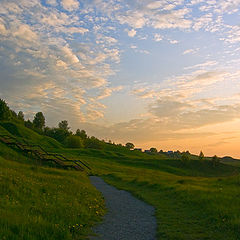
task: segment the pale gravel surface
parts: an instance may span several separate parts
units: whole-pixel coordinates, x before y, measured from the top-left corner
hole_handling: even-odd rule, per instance
[[[107,212],[104,218],[102,223],[94,228],[93,230],[98,236],[91,237],[90,239],[95,240],[156,240],[156,230],[157,226],[155,217],[154,216],[155,211],[153,207],[149,205],[144,202],[139,200],[134,197],[128,192],[121,190],[119,190],[112,186],[106,183],[100,178],[95,176],[91,176],[90,179],[92,184],[103,194],[107,208]]]

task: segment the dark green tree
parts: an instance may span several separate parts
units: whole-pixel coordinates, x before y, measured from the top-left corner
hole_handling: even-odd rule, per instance
[[[85,130],[82,130],[78,129],[77,128],[76,133],[75,135],[81,137],[82,139],[86,139],[87,138],[87,134]]]
[[[9,120],[11,117],[11,112],[8,106],[7,105],[7,104],[4,100],[0,99],[0,120]]]
[[[18,117],[15,111],[14,111],[10,109],[10,113],[11,117],[9,118],[14,119],[18,119]]]
[[[133,143],[127,142],[129,143],[126,143],[125,147],[129,149],[130,151],[130,149],[134,149],[134,147],[135,147]]]
[[[34,118],[33,123],[33,124],[35,128],[42,130],[45,125],[45,118],[42,112],[38,112],[38,114],[37,112]]]
[[[60,130],[61,129],[67,131],[71,128],[68,126],[68,121],[66,120],[62,120],[64,121],[59,122],[58,126]]]
[[[158,152],[156,148],[152,147],[151,149],[150,147],[150,152],[153,153],[157,153]]]
[[[17,116],[20,121],[24,121],[24,115],[22,111],[19,111],[18,115]]]

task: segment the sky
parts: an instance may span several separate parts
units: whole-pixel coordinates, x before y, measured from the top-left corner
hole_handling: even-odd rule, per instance
[[[17,112],[23,110],[26,119],[32,119],[36,112],[43,111],[48,126],[57,126],[58,122],[67,119],[73,132],[78,128],[86,130],[88,134],[106,140],[110,139],[117,143],[133,142],[136,147],[147,149],[151,147],[165,150],[188,150],[196,155],[202,150],[205,155],[229,156],[240,157],[240,0],[161,0],[157,1],[145,0],[0,0],[0,98],[6,100],[10,107]]]

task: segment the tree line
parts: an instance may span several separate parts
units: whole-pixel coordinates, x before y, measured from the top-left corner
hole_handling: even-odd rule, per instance
[[[4,100],[0,99],[0,121],[14,121],[18,123],[24,124],[27,128],[31,129],[40,134],[48,136],[55,139],[62,144],[67,147],[74,148],[87,148],[102,149],[108,145],[112,145],[115,147],[126,148],[130,150],[134,148],[134,143],[126,143],[125,146],[121,144],[116,144],[110,140],[107,142],[103,140],[99,140],[99,139],[93,136],[88,136],[85,130],[78,129],[74,132],[71,131],[69,124],[67,120],[63,120],[59,122],[57,127],[50,127],[46,126],[46,120],[44,115],[42,112],[38,112],[34,115],[33,120],[25,120],[24,112],[20,111],[17,113],[9,108],[7,104]]]

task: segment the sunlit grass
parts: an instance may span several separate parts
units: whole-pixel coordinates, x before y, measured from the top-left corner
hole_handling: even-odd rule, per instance
[[[72,171],[67,171],[40,166],[35,163],[25,159],[26,163],[22,162],[24,158],[19,155],[22,159],[19,163],[15,159],[10,161],[0,156],[0,239],[6,239],[10,240],[19,239],[29,240],[38,239],[65,239],[84,239],[90,234],[92,225],[100,220],[104,212],[104,202],[101,196],[90,183],[86,174],[82,172]]]

